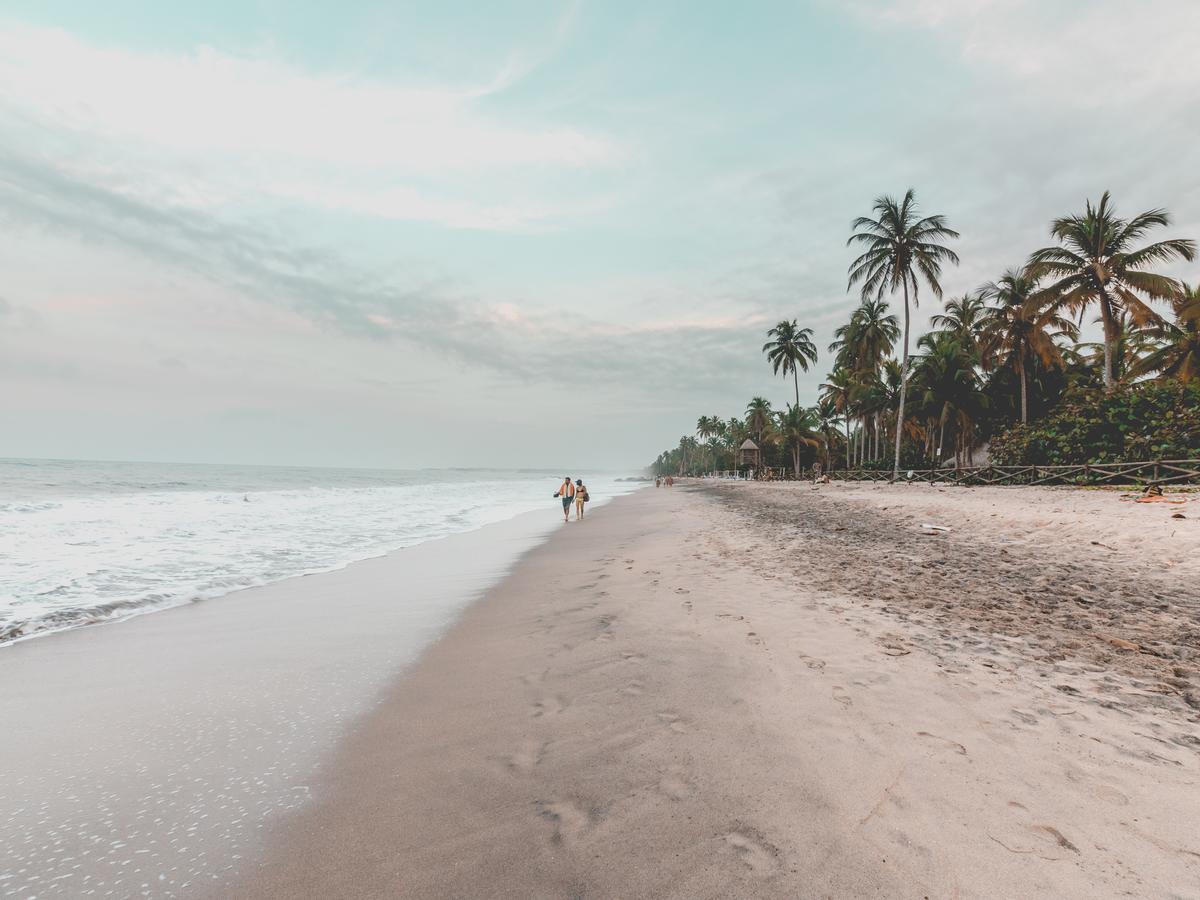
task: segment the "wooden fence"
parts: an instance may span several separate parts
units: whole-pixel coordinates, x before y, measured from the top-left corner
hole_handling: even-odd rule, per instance
[[[900,480],[959,485],[1083,485],[1128,484],[1137,485],[1200,484],[1200,459],[1185,460],[1160,460],[1137,462],[1099,463],[1076,465],[993,465],[970,467],[901,470]],[[848,481],[890,481],[891,471],[852,469],[828,472],[830,479]]]

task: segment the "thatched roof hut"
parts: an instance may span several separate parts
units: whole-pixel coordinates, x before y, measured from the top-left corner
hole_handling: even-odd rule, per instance
[[[748,438],[740,445],[738,457],[739,466],[747,466],[755,468],[761,468],[762,454],[761,450],[755,442]]]

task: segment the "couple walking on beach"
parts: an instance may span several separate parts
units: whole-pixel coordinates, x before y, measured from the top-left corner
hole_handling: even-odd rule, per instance
[[[587,489],[581,479],[576,479],[573,483],[569,476],[565,476],[562,484],[554,496],[561,498],[563,506],[564,522],[569,521],[572,502],[574,502],[577,521],[583,518],[585,505],[590,499]]]

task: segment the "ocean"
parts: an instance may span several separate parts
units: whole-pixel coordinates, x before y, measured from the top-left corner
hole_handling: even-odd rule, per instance
[[[299,575],[332,570],[366,558],[542,509],[550,519],[562,513],[553,495],[565,471],[469,469],[410,471],[151,463],[0,459],[0,643],[164,609]],[[571,472],[587,482],[594,505],[637,487],[614,473]]]

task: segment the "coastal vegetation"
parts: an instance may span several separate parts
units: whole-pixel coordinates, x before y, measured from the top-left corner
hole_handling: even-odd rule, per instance
[[[802,406],[798,375],[819,363],[812,330],[791,318],[771,327],[762,351],[775,374],[793,379],[795,401],[778,410],[759,395],[734,417],[700,416],[694,433],[659,455],[651,467],[656,474],[702,473],[740,468],[740,449],[748,438],[762,451],[760,467],[799,473],[815,464],[890,471],[894,479],[902,468],[973,464],[983,448],[995,463],[1044,465],[1186,457],[1200,455],[1200,289],[1162,273],[1162,266],[1196,259],[1196,242],[1175,236],[1147,242],[1171,224],[1168,212],[1157,208],[1122,219],[1107,192],[1080,213],[1055,219],[1048,230],[1055,243],[1032,252],[1024,264],[1007,269],[994,280],[945,302],[916,342],[909,341],[913,313],[924,289],[941,302],[944,268],[960,261],[948,244],[959,236],[943,215],[922,215],[912,189],[898,199],[886,195],[875,200],[871,215],[854,219],[848,244],[862,251],[849,265],[848,290],[856,290],[859,302],[827,348],[832,360],[812,405]],[[1099,341],[1081,340],[1088,325],[1099,329]]]

